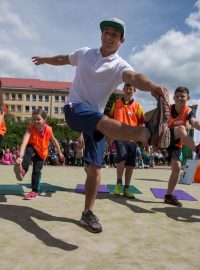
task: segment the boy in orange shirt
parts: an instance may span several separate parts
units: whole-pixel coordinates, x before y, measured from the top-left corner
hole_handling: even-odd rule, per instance
[[[15,166],[14,167],[14,171],[16,175],[17,180],[22,181],[23,178],[28,170],[30,164],[32,160],[32,156],[34,155],[33,160],[32,183],[32,191],[25,195],[24,199],[31,200],[37,198],[39,194],[40,181],[41,177],[41,171],[43,167],[44,161],[48,154],[48,150],[49,142],[52,141],[56,148],[58,152],[61,159],[65,159],[61,151],[58,143],[53,133],[52,128],[45,123],[47,118],[46,112],[41,109],[36,109],[32,114],[32,124],[28,128],[23,138],[22,144],[21,144],[19,156],[16,160]]]
[[[136,142],[130,141],[121,140],[117,140],[115,143],[117,151],[117,159],[116,157],[117,165],[117,183],[114,190],[114,195],[120,195],[121,193],[122,182],[122,178],[125,171],[125,184],[123,193],[125,197],[134,199],[135,197],[133,193],[129,188],[134,167],[135,167],[136,155],[136,149],[137,147]],[[132,98],[136,90],[132,85],[126,83],[123,88],[124,96],[118,99],[114,102],[110,113],[110,117],[114,119],[119,121],[124,124],[136,127],[137,126],[144,126],[144,122],[145,122],[143,110],[141,105]]]
[[[176,198],[172,193],[178,181],[181,169],[181,160],[182,148],[183,144],[187,145],[189,149],[197,153],[200,158],[200,145],[196,146],[195,145],[193,138],[188,135],[186,129],[186,123],[188,120],[192,127],[200,131],[200,122],[195,117],[195,115],[190,107],[186,105],[187,102],[190,98],[189,94],[189,90],[185,87],[178,87],[174,93],[174,98],[175,104],[170,106],[170,119],[169,126],[171,133],[171,141],[170,145],[167,149],[171,163],[171,167],[172,171],[169,179],[167,193],[164,200],[165,203],[170,204],[181,207],[182,205]]]

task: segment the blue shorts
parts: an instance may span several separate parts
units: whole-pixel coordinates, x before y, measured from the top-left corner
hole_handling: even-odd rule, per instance
[[[125,161],[125,165],[127,166],[131,166],[135,167],[136,155],[136,143],[134,142],[125,141],[119,140],[120,141],[115,141],[115,143],[117,151],[117,155],[116,159],[117,163],[122,162],[120,161]]]
[[[84,159],[87,163],[91,163],[96,165],[101,168],[104,163],[103,156],[104,155],[105,143],[104,135],[96,129],[97,124],[100,119],[105,115],[94,110],[94,109],[83,103],[75,103],[73,104],[69,104],[64,106],[65,119],[69,127],[74,130],[79,132],[83,132],[85,143],[85,148]]]

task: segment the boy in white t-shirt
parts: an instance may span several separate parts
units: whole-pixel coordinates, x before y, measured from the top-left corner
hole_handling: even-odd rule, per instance
[[[169,138],[170,134],[167,125],[169,118],[168,93],[167,89],[153,82],[143,74],[136,73],[130,65],[118,55],[119,46],[124,43],[125,23],[116,17],[100,22],[101,36],[101,45],[100,49],[82,48],[73,53],[66,55],[59,55],[52,57],[43,57],[33,56],[33,62],[37,65],[45,64],[56,65],[69,65],[76,66],[76,74],[64,109],[66,121],[71,128],[82,133],[84,138],[85,146],[84,160],[87,165],[87,176],[85,186],[85,205],[80,222],[85,228],[91,232],[97,233],[102,231],[102,227],[98,219],[92,211],[98,189],[101,179],[101,169],[103,162],[104,146],[104,135],[112,139],[119,140],[126,140],[139,141],[163,147],[167,147],[169,143]],[[118,121],[109,118],[102,113],[111,94],[116,90],[117,86],[123,82],[133,85],[134,87],[143,91],[149,92],[158,99],[158,109],[146,127],[133,127],[125,125]]]

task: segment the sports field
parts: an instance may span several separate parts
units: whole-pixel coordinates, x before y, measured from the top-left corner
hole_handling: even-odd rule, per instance
[[[66,269],[75,270],[85,269],[90,270],[100,269],[105,270],[169,270],[200,270],[200,184],[184,185],[178,184],[176,189],[181,190],[194,197],[197,201],[183,200],[183,209],[164,204],[162,199],[156,198],[149,188],[166,188],[170,172],[169,168],[158,167],[154,169],[136,169],[132,183],[142,194],[136,194],[136,200],[127,200],[122,196],[116,197],[109,193],[99,193],[98,198],[95,203],[94,212],[98,217],[103,227],[103,232],[99,234],[92,234],[80,227],[79,222],[84,202],[84,194],[75,192],[76,184],[84,184],[85,176],[84,169],[80,167],[58,167],[48,166],[44,167],[42,178],[43,188],[50,192],[44,192],[37,199],[30,201],[23,200],[22,193],[29,191],[30,177],[29,172],[22,183],[15,180],[12,166],[4,166],[0,165],[0,192],[0,243],[1,247],[0,258],[0,270],[31,270],[35,269],[62,270]],[[115,184],[115,168],[102,169],[102,184]],[[3,195],[9,193],[14,195]]]

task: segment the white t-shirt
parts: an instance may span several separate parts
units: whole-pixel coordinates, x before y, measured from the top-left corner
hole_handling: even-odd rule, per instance
[[[126,70],[134,70],[131,66],[116,53],[107,57],[103,57],[99,49],[93,49],[85,47],[80,49],[69,55],[70,64],[77,67],[75,77],[73,83],[69,92],[69,95],[66,101],[66,104],[70,103],[77,103],[81,102],[85,103],[100,112],[103,112],[109,98],[112,93],[116,90],[117,86],[123,82],[122,73]]]

